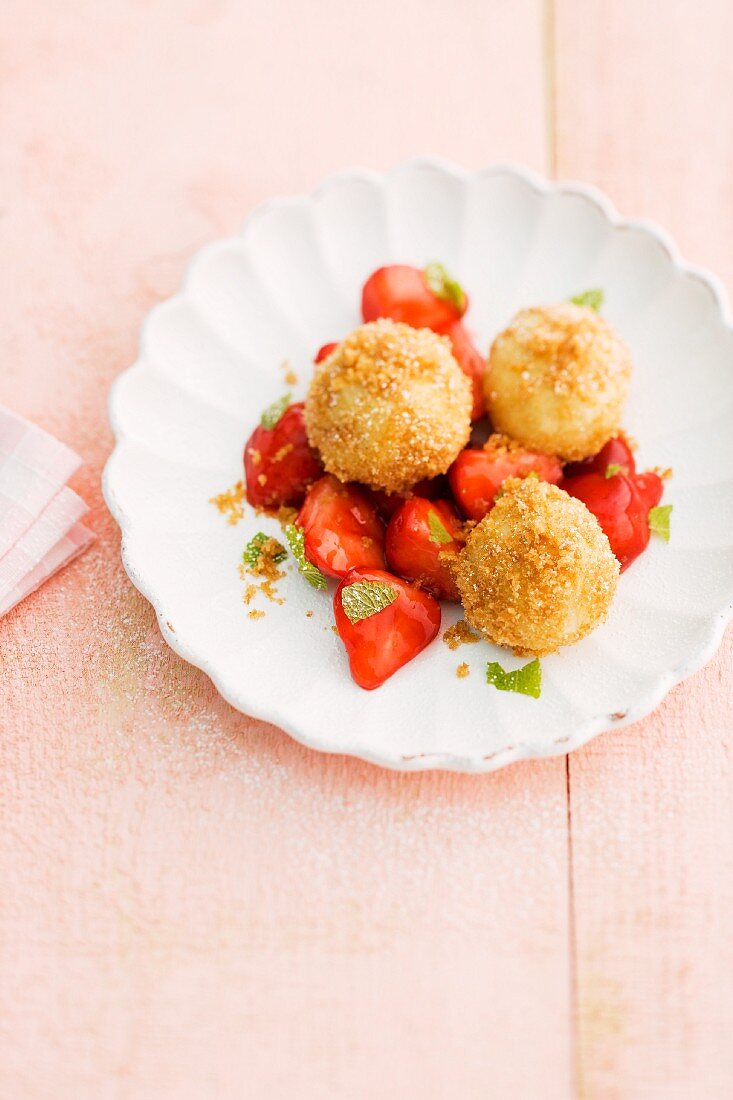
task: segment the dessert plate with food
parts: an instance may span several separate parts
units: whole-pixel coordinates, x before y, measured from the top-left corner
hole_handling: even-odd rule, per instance
[[[597,191],[577,185],[547,183],[520,169],[501,166],[473,174],[437,161],[418,161],[381,176],[358,172],[335,176],[309,197],[269,202],[249,219],[241,235],[207,247],[195,258],[181,293],[152,310],[143,330],[139,361],[114,384],[110,411],[118,443],[105,471],[105,496],[123,531],[123,561],[132,580],[154,605],[165,638],[181,656],[206,671],[232,706],[277,724],[307,745],[403,769],[491,770],[515,760],[570,752],[597,732],[639,719],[715,652],[733,603],[733,333],[721,290],[713,278],[683,264],[664,233],[644,223],[623,221]]]

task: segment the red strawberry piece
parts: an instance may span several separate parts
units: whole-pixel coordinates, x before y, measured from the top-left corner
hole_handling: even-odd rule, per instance
[[[641,497],[648,512],[652,508],[657,506],[662,498],[664,485],[661,477],[652,471],[639,474],[635,474],[632,479],[638,492]]]
[[[495,434],[489,437],[483,450],[468,449],[461,452],[449,471],[449,479],[453,495],[463,513],[471,519],[479,520],[491,510],[503,482],[510,477],[524,477],[533,473],[542,480],[557,484],[562,477],[562,465],[557,457],[528,451],[505,437]]]
[[[419,328],[424,327],[437,329],[459,319],[468,307],[465,294],[461,296],[460,306],[449,298],[440,297],[430,288],[425,271],[408,265],[396,264],[379,268],[367,279],[362,291],[362,315],[365,323],[384,317]]]
[[[314,358],[314,363],[317,364],[319,363],[334,351],[338,344],[337,342],[331,342],[325,344],[320,347]]]
[[[259,425],[247,441],[244,451],[244,466],[247,500],[254,507],[274,509],[284,505],[300,506],[308,487],[322,475],[322,465],[315,451],[310,447],[306,434],[303,402],[289,405],[272,429]]]
[[[386,556],[390,569],[404,579],[418,583],[439,599],[456,600],[460,597],[446,556],[458,553],[462,547],[461,537],[463,524],[452,505],[447,501],[412,497],[404,502],[388,524],[386,539]]]
[[[580,462],[568,464],[565,468],[565,477],[572,477],[591,472],[605,475],[610,470],[630,476],[635,473],[635,462],[633,452],[624,438],[620,436],[609,440],[599,452],[593,457]],[[616,471],[615,467],[620,467]]]
[[[608,538],[613,552],[621,564],[623,572],[648,545],[650,534],[648,519],[649,500],[653,499],[652,486],[646,479],[657,475],[637,475],[630,477],[620,474],[609,477],[599,473],[587,473],[565,479],[561,485],[568,493],[580,499],[595,516]],[[637,487],[637,478],[645,479]]]
[[[464,324],[460,321],[456,321],[445,327],[438,330],[441,334],[449,336],[452,346],[453,354],[458,364],[471,382],[473,401],[471,417],[472,421],[480,419],[485,413],[485,397],[483,380],[486,368],[486,360],[479,352]]]
[[[306,558],[324,573],[336,577],[342,577],[354,567],[379,568],[385,567],[384,550],[385,528],[370,494],[356,485],[343,483],[328,473],[310,488],[296,522],[304,531],[304,550]]]
[[[337,588],[334,598],[334,611],[337,630],[346,648],[352,677],[359,686],[367,690],[374,690],[423,650],[439,633],[441,618],[440,606],[432,596],[383,570],[358,568],[350,571]],[[354,622],[348,617],[342,602],[344,590],[358,582],[375,582],[388,587],[397,596],[389,605],[373,614]]]

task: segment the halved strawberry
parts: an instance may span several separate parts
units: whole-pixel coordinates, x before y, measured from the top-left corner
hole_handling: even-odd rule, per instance
[[[367,690],[374,690],[424,649],[435,637],[440,629],[441,615],[440,606],[432,596],[383,570],[358,568],[350,571],[337,588],[334,598],[334,611],[337,630],[346,648],[352,677],[359,686]]]
[[[658,504],[662,494],[662,481],[656,474],[650,473],[628,476],[618,473],[609,477],[601,473],[593,472],[565,478],[561,486],[571,495],[580,499],[595,516],[608,538],[613,552],[619,561],[623,572],[648,545],[650,537],[648,514],[650,508]]]
[[[445,327],[437,329],[440,334],[447,335],[451,341],[454,356],[458,364],[471,381],[473,401],[471,417],[472,421],[480,419],[485,413],[485,397],[483,380],[486,368],[486,360],[476,347],[464,324],[460,321],[455,321]]]
[[[562,477],[562,465],[557,457],[528,451],[506,437],[493,433],[482,450],[467,449],[460,453],[449,471],[449,479],[454,498],[465,515],[474,520],[479,520],[491,510],[503,482],[509,477],[523,477],[533,474],[542,480],[557,484]]]
[[[458,554],[462,547],[461,537],[463,524],[452,505],[447,501],[411,497],[404,502],[388,524],[386,539],[386,557],[390,569],[406,580],[418,583],[439,599],[458,600],[459,593],[446,556]]]
[[[385,567],[384,550],[385,527],[368,492],[352,484],[344,484],[328,473],[310,488],[296,521],[304,533],[304,549],[306,558],[325,574],[341,578],[350,570],[357,566],[380,568]]]
[[[384,317],[416,327],[438,328],[460,319],[467,307],[467,297],[458,284],[448,276],[440,264],[431,264],[423,270],[407,265],[395,264],[379,268],[367,279],[362,291],[362,315],[365,323]]]
[[[566,477],[572,477],[591,472],[611,476],[615,473],[621,473],[627,476],[635,474],[635,462],[633,453],[629,445],[623,436],[610,439],[596,455],[581,462],[573,463],[567,465],[564,472]]]
[[[317,364],[319,363],[334,351],[338,344],[337,342],[330,342],[321,346],[314,357],[314,363]]]
[[[303,402],[288,406],[277,419],[272,418],[270,428],[261,423],[251,435],[244,448],[244,466],[247,500],[253,507],[274,508],[285,505],[298,506],[302,501],[308,486],[322,475],[322,465],[318,456],[308,443],[305,425]]]

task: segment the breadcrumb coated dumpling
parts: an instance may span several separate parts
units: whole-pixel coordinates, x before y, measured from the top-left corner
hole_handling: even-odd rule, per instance
[[[582,503],[554,485],[530,477],[504,481],[503,493],[490,513],[471,531],[456,564],[456,577],[467,621],[494,643],[511,647],[519,655],[545,655],[581,639],[606,618],[616,587],[620,567],[597,520]]]
[[[485,380],[487,407],[495,429],[514,438],[528,448],[559,456],[566,461],[577,461],[595,454],[619,428],[632,372],[628,349],[607,321],[594,310],[566,302],[554,306],[521,310],[492,344]]]
[[[469,439],[472,401],[470,383],[454,359],[449,340],[430,331],[383,319],[358,327],[317,366],[306,402],[306,424],[310,444],[318,450],[326,470],[343,481],[358,481],[373,488],[402,493],[418,481],[444,473]]]

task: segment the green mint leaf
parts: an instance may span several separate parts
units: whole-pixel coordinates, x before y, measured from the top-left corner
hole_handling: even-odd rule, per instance
[[[358,581],[343,588],[341,592],[341,601],[343,609],[349,621],[353,624],[378,613],[390,605],[397,599],[398,593],[391,585],[380,581]]]
[[[448,302],[455,306],[460,313],[464,313],[467,303],[466,296],[460,284],[450,276],[442,263],[432,262],[425,267],[424,272],[426,283],[433,294],[440,299]]]
[[[291,402],[291,393],[286,393],[285,395],[274,402],[262,413],[260,422],[262,426],[268,429],[273,429],[280,420]]]
[[[518,669],[506,672],[498,662],[489,662],[487,666],[487,682],[502,691],[510,691],[528,695],[534,698],[539,698],[541,691],[541,667],[539,659],[535,659]]]
[[[263,547],[271,537],[260,531],[248,542],[243,553],[243,561],[247,566],[254,567],[259,560]],[[279,548],[272,556],[272,561],[277,564],[283,561],[287,556],[287,551],[282,545],[278,543]]]
[[[435,511],[431,509],[428,513],[429,541],[438,544],[447,544],[453,541],[452,537]]]
[[[658,535],[668,543],[670,540],[670,516],[674,505],[669,504],[651,508],[648,514],[649,527],[651,532]]]
[[[612,463],[607,466],[605,472],[605,478],[609,479],[617,474],[622,471],[623,467],[618,464]]]
[[[305,556],[304,547],[304,534],[302,529],[294,524],[287,524],[284,528],[284,532],[299,571],[312,587],[324,591],[327,587],[327,579]]]
[[[601,289],[595,288],[580,293],[573,296],[569,299],[571,303],[598,311],[602,308],[604,297],[604,293]]]

